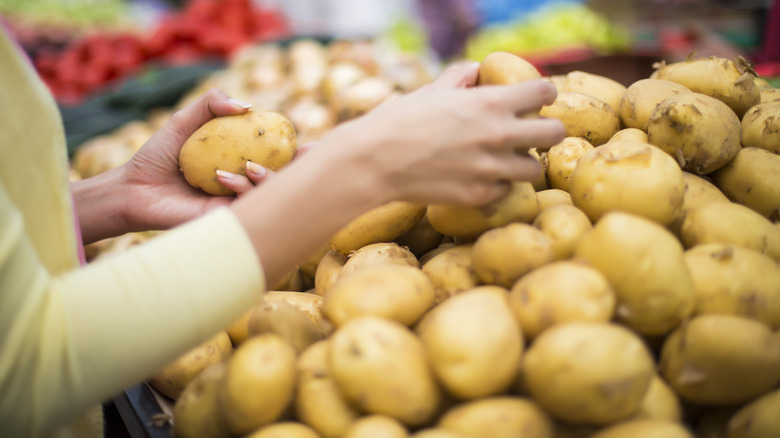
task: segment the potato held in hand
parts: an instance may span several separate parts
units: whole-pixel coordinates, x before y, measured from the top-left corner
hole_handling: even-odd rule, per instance
[[[234,193],[220,184],[216,176],[216,170],[222,170],[237,174],[246,175],[246,162],[251,161],[274,171],[289,163],[294,157],[297,147],[297,137],[292,123],[280,113],[273,111],[250,111],[241,115],[217,117],[204,124],[183,145],[179,155],[179,163],[184,176],[188,183],[213,195],[230,195]]]

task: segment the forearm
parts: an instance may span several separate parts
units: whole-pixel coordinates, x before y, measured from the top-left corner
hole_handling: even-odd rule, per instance
[[[328,153],[318,154],[312,151],[250,193],[236,200],[231,207],[247,231],[262,263],[268,284],[273,284],[305,258],[322,246],[333,235],[351,220],[369,209],[390,201],[387,191],[378,183],[376,175],[380,173],[367,164],[345,159],[348,154]],[[347,145],[329,144],[324,140],[318,148],[341,148]],[[353,136],[352,141],[361,141]]]
[[[71,183],[71,190],[84,244],[88,244],[102,239],[119,235],[127,232],[127,227],[125,214],[127,194],[127,188],[123,181],[122,167],[121,166],[93,177]]]

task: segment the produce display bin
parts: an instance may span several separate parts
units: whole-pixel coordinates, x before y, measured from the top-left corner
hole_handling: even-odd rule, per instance
[[[123,391],[120,395],[113,398],[114,403],[127,431],[132,438],[170,438],[174,436],[171,420],[171,404],[144,382]]]

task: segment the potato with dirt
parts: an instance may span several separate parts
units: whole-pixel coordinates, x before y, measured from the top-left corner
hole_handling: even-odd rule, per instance
[[[569,193],[570,179],[571,175],[575,168],[579,159],[587,152],[595,148],[584,137],[566,137],[561,142],[554,145],[546,152],[547,166],[547,177],[551,188],[563,190]]]
[[[678,214],[683,199],[684,183],[681,169],[674,159],[660,149],[647,143],[622,141],[608,143],[588,152],[580,158],[571,176],[569,192],[574,205],[582,210],[594,224],[605,214],[612,211],[621,211],[647,218],[665,226],[672,222]]]
[[[479,284],[479,280],[473,268],[473,244],[462,244],[443,248],[442,250],[428,259],[422,266],[422,270],[432,281],[436,294],[436,303],[439,303],[460,292],[473,288]]]
[[[605,102],[588,94],[573,92],[559,92],[555,101],[551,104],[542,107],[539,113],[540,117],[557,118],[563,123],[567,137],[582,137],[595,147],[607,142],[614,134],[620,130],[620,118],[617,112]]]
[[[682,223],[690,212],[700,206],[714,202],[731,202],[723,192],[706,177],[683,171],[684,188],[682,204],[677,215],[668,227],[672,231],[679,237],[681,232]]]
[[[701,175],[712,173],[733,159],[740,150],[741,126],[739,118],[722,102],[712,97],[698,93],[685,93],[665,99],[655,108],[647,123],[648,142],[660,148],[676,159],[682,169]]]
[[[192,134],[184,143],[179,153],[179,162],[182,173],[189,184],[213,195],[234,195],[233,191],[226,188],[217,180],[217,170],[225,171],[235,174],[246,175],[246,162],[250,161],[273,171],[279,170],[293,159],[297,149],[296,133],[292,124],[282,113],[268,110],[261,111],[253,110],[242,114],[215,118],[207,122]]]
[[[512,438],[516,437],[531,438],[551,438],[555,436],[555,426],[551,417],[532,400],[527,398],[511,396],[496,396],[482,398],[455,405],[442,414],[437,423],[437,428],[471,437]]]
[[[780,418],[777,414],[780,410],[780,388],[764,395],[740,408],[731,418],[728,423],[728,438],[759,438],[780,436]]]
[[[683,85],[668,80],[645,78],[636,81],[629,85],[621,100],[619,112],[621,120],[624,126],[646,132],[646,125],[652,113],[661,101],[673,96],[683,93],[688,93],[692,91]]]
[[[412,203],[403,201],[392,201],[386,204],[370,210],[358,216],[332,236],[329,243],[333,250],[345,256],[369,244],[383,242],[388,242],[404,234],[412,228],[425,214],[427,206],[423,204]]]
[[[780,101],[773,102],[763,102],[755,105],[746,112],[741,121],[742,133],[742,143],[743,147],[755,147],[765,149],[775,154],[780,154]]]
[[[477,82],[477,86],[494,85],[507,85],[533,79],[540,79],[541,75],[534,65],[516,54],[500,51],[497,51],[487,54],[480,63]]]
[[[546,235],[550,241],[553,251],[553,260],[564,260],[570,258],[573,254],[577,244],[583,235],[592,229],[592,224],[584,212],[576,207],[564,204],[552,206],[541,211],[532,224],[536,228]]]
[[[366,245],[360,248],[348,255],[347,260],[339,272],[339,277],[343,276],[367,267],[379,264],[388,264],[418,268],[420,267],[419,259],[408,249],[394,242],[379,242]]]
[[[754,81],[757,75],[743,57],[738,56],[734,60],[719,56],[701,57],[692,56],[683,61],[668,63],[663,62],[656,65],[655,70],[650,77],[656,79],[665,79],[688,87],[691,91],[703,94],[719,100],[728,106],[738,118],[742,117],[748,109],[760,102],[760,91]]]

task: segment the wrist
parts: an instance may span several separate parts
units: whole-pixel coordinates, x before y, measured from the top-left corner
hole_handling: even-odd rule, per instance
[[[124,165],[83,180],[72,182],[70,186],[75,209],[78,219],[84,245],[97,241],[122,234],[128,230],[126,207],[126,186],[123,182]]]

